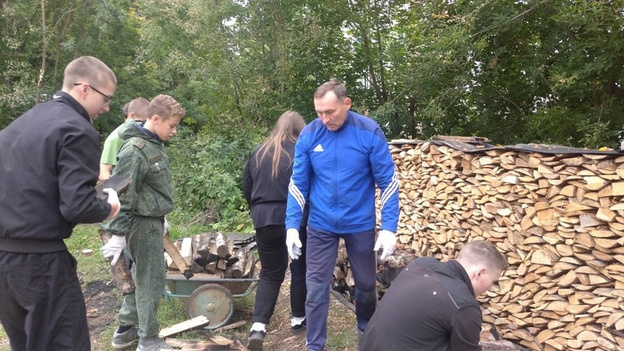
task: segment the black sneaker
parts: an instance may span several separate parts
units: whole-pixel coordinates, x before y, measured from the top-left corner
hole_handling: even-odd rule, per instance
[[[300,324],[292,325],[291,326],[291,330],[293,334],[297,334],[306,331],[306,319],[304,319]]]
[[[263,343],[266,332],[254,330],[250,332],[249,341],[249,343],[247,347],[249,350],[262,350],[263,348]]]

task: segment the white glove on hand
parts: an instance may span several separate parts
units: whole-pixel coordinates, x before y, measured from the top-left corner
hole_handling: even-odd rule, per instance
[[[126,246],[126,241],[125,236],[116,235],[112,235],[110,239],[101,249],[104,257],[110,259],[112,258],[111,265],[114,266],[117,262],[121,254]]]
[[[286,244],[288,251],[289,256],[294,260],[298,259],[301,254],[301,250],[302,244],[299,238],[299,231],[294,228],[288,228],[286,234]]]
[[[376,242],[375,241],[374,251],[376,251],[383,247],[383,251],[380,258],[382,260],[393,253],[395,248],[396,242],[396,237],[394,233],[387,230],[381,230],[378,235]]]
[[[101,191],[108,195],[107,200],[107,201],[111,206],[113,211],[110,216],[106,219],[109,219],[115,217],[119,212],[121,207],[117,192],[114,189],[110,188],[106,188]]]

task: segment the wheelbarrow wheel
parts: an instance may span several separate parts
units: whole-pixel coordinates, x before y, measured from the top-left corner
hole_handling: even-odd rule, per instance
[[[233,301],[233,297],[229,290],[218,284],[207,284],[200,286],[193,291],[189,297],[187,306],[189,318],[194,318],[203,315],[209,319],[209,324],[204,328],[209,329],[215,329],[225,324],[231,316],[234,308]]]

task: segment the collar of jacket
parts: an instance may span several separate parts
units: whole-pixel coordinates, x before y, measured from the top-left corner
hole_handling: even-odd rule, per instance
[[[448,266],[455,270],[458,274],[461,279],[465,282],[469,289],[472,294],[475,295],[474,289],[471,281],[466,270],[464,268],[457,260],[451,260],[449,261],[448,262]]]
[[[137,124],[137,127],[146,134],[153,139],[159,143],[162,143],[162,140],[156,134],[152,132],[148,129],[144,128],[144,124]]]
[[[88,114],[88,113],[84,107],[69,94],[63,91],[57,91],[52,98],[56,101],[67,104],[68,105],[82,116],[91,123],[92,121]]]

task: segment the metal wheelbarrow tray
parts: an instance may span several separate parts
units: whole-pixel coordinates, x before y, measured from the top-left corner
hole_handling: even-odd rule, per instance
[[[189,319],[202,315],[206,316],[210,322],[205,329],[215,329],[226,324],[232,315],[234,308],[234,303],[233,298],[239,298],[249,295],[257,286],[259,280],[252,271],[252,278],[220,278],[210,274],[198,273],[189,279],[187,279],[180,273],[166,272],[166,288],[164,294],[166,298],[169,302],[171,297],[180,298],[178,297],[188,298],[187,306]]]

